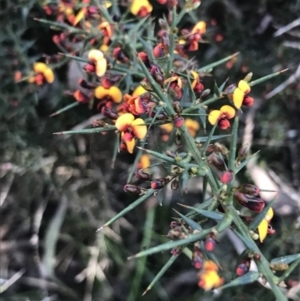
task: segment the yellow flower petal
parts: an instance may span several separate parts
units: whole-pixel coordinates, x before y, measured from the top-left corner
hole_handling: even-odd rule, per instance
[[[146,8],[148,13],[150,13],[153,9],[152,5],[150,4],[148,0],[133,0],[131,4],[130,10],[133,15],[138,15],[139,11],[140,13],[141,8],[145,7]]]
[[[208,120],[211,125],[215,125],[217,122],[219,118],[222,113],[220,110],[213,110],[209,113],[208,118]]]
[[[132,154],[136,143],[135,140],[135,139],[130,140],[132,141],[125,141],[126,146],[129,153]]]
[[[108,45],[104,44],[102,44],[100,48],[100,50],[104,53],[106,53],[108,51],[109,47]]]
[[[241,89],[237,88],[234,90],[233,97],[233,102],[236,108],[239,109],[241,108],[242,104],[245,94]]]
[[[140,159],[139,161],[140,165],[140,168],[144,169],[149,167],[150,165],[150,156],[147,154],[143,154]]]
[[[226,113],[227,119],[232,119],[235,115],[235,109],[232,107],[228,105],[223,105],[225,106],[222,106],[220,110],[222,113]]]
[[[268,227],[268,221],[265,219],[259,224],[258,228],[258,232],[260,240],[260,242],[263,242],[267,235]]]
[[[54,79],[54,75],[53,71],[49,68],[47,68],[43,74],[45,78],[48,83],[53,83]]]
[[[190,72],[193,77],[193,80],[191,84],[192,88],[193,89],[194,89],[198,81],[200,76],[199,75],[198,73],[193,70]]]
[[[147,92],[147,90],[145,90],[142,86],[138,86],[133,92],[132,97],[139,96]]]
[[[274,215],[274,212],[272,208],[270,208],[267,213],[265,219],[269,222],[270,222]]]
[[[120,131],[125,131],[132,123],[134,119],[134,115],[130,113],[126,113],[122,115],[116,120],[115,127]]]
[[[214,261],[210,260],[206,260],[204,263],[203,268],[206,272],[208,270],[213,271],[218,271],[219,267],[218,266]]]
[[[197,30],[200,34],[204,34],[206,31],[206,22],[202,21],[200,21],[196,23],[192,30],[192,32],[193,34],[197,32]]]
[[[244,92],[246,94],[248,94],[251,90],[250,86],[249,86],[248,82],[247,82],[244,80],[240,80],[238,84],[238,88]]]
[[[100,86],[98,86],[94,91],[94,96],[98,99],[102,99],[108,96],[109,94],[109,89],[105,89],[104,87]]]
[[[121,90],[117,87],[115,86],[111,86],[109,89],[109,95],[114,102],[116,103],[120,103],[122,100],[122,94]]]
[[[78,13],[75,18],[73,22],[73,25],[77,25],[83,18],[85,14],[86,10],[85,8],[82,8]]]
[[[103,58],[103,53],[99,50],[95,49],[91,49],[93,50],[90,50],[88,54],[88,58],[90,61],[94,61],[95,62]]]
[[[160,125],[160,128],[164,131],[168,133],[172,132],[172,131],[174,127],[172,123],[168,123]]]
[[[208,270],[210,271],[206,271],[201,275],[199,285],[206,291],[208,291],[214,288],[218,287],[223,284],[223,280],[218,274],[216,271]]]
[[[185,124],[188,130],[192,137],[194,137],[199,129],[200,127],[199,123],[196,121],[192,119],[188,118],[186,119],[185,120]]]
[[[134,134],[137,138],[142,139],[146,136],[147,132],[147,126],[145,124],[144,120],[140,118],[138,118],[131,122],[131,128]]]
[[[100,77],[104,75],[106,71],[107,67],[107,62],[105,58],[101,58],[103,59],[99,59],[96,63],[96,75]]]
[[[39,62],[38,62],[34,64],[33,69],[36,73],[44,73],[48,68],[48,67],[45,63]]]

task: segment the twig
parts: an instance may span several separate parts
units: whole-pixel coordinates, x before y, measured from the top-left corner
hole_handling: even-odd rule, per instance
[[[297,19],[290,23],[285,26],[281,27],[280,29],[275,32],[273,36],[276,37],[277,37],[285,33],[295,27],[300,25],[300,18]]]
[[[274,89],[265,96],[266,99],[269,99],[279,93],[283,90],[289,85],[295,82],[300,76],[300,64],[299,64],[297,69],[295,73],[289,77],[286,81],[281,84]]]

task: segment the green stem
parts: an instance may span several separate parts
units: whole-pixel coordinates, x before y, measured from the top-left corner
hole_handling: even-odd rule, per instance
[[[145,269],[146,261],[147,257],[145,257],[138,260],[137,265],[135,276],[132,282],[131,289],[129,295],[128,300],[131,301],[137,300],[137,296]],[[144,228],[144,232],[143,239],[141,246],[143,248],[149,248],[152,236],[155,214],[155,206],[152,206],[148,211]]]
[[[176,21],[176,5],[174,5],[172,11],[172,20],[169,37],[170,38],[169,57],[168,63],[167,65],[166,76],[167,78],[171,76],[171,71],[173,63],[174,50],[175,46],[175,39]]]

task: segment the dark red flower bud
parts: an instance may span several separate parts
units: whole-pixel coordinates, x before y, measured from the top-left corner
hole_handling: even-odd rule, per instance
[[[236,269],[236,273],[238,277],[239,275],[239,277],[244,275],[245,274],[249,271],[249,266],[248,266],[244,263],[242,263],[238,265]]]
[[[192,263],[196,269],[201,269],[203,265],[203,254],[200,248],[196,247],[195,246],[192,256]]]
[[[140,187],[139,187],[135,185],[130,184],[126,184],[124,187],[124,191],[130,193],[136,194],[140,194],[141,192],[141,191]]]
[[[244,97],[242,104],[243,105],[248,107],[252,106],[254,102],[254,98],[250,97],[251,96],[248,96]]]
[[[138,56],[143,62],[147,68],[151,68],[150,62],[148,56],[145,52],[140,52],[139,51]]]
[[[201,93],[203,91],[204,87],[205,86],[201,83],[200,82],[196,83],[195,87],[193,89],[195,93]]]
[[[90,99],[88,95],[84,94],[82,91],[78,90],[76,90],[73,94],[73,95],[77,102],[81,103],[85,103],[89,102]]]
[[[101,80],[101,84],[105,89],[109,89],[113,84],[111,80],[106,77],[103,77]]]
[[[216,246],[216,242],[212,237],[208,237],[204,243],[205,248],[208,252],[212,252],[214,251]]]
[[[234,193],[234,197],[237,202],[241,205],[257,213],[259,213],[263,210],[265,206],[265,201],[260,198],[256,196],[253,196],[241,193],[241,192],[238,191]]]
[[[114,120],[118,118],[118,114],[105,106],[103,108],[102,106],[101,112],[104,116]]]
[[[84,79],[80,78],[78,82],[81,87],[87,89],[95,89],[96,86],[93,84],[88,82]]]
[[[154,189],[160,189],[164,187],[168,182],[165,178],[161,178],[159,179],[155,179],[151,181],[151,188]]]
[[[224,184],[228,184],[232,181],[234,176],[232,171],[225,171],[221,173],[220,177],[220,181]]]
[[[159,43],[154,47],[153,52],[153,54],[155,58],[160,58],[164,56],[165,56],[164,48],[162,44],[163,43]]]
[[[178,115],[176,115],[175,117],[174,115],[173,123],[176,128],[178,128],[182,127],[182,126],[184,123],[184,118]]]
[[[230,123],[228,119],[221,119],[220,121],[219,119],[218,125],[220,128],[220,129],[224,130],[230,127]]]
[[[83,68],[86,72],[90,73],[94,73],[96,69],[94,64],[86,64]]]

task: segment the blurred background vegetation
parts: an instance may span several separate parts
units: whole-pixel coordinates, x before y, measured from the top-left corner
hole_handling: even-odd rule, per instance
[[[175,262],[158,284],[142,298],[141,294],[170,256],[169,252],[135,261],[128,261],[127,257],[143,249],[165,241],[174,208],[178,202],[196,203],[202,194],[192,183],[188,195],[167,197],[163,206],[157,206],[155,199],[151,199],[128,214],[103,233],[96,235],[97,228],[135,199],[122,191],[134,157],[121,152],[112,170],[111,161],[114,142],[113,133],[105,135],[97,134],[90,136],[77,135],[69,137],[52,135],[52,133],[77,127],[81,128],[89,124],[96,113],[81,106],[50,119],[50,113],[74,101],[63,94],[63,90],[68,89],[68,65],[55,70],[57,79],[53,85],[36,90],[25,82],[15,84],[16,71],[29,74],[32,63],[44,55],[53,55],[59,51],[51,40],[55,32],[33,19],[46,17],[41,5],[37,0],[2,0],[0,12],[1,43],[0,52],[0,164],[0,300],[32,301],[39,300],[92,300],[111,301],[158,300],[169,301],[190,300],[266,300],[273,300],[272,292],[258,284],[224,290],[220,296],[204,293],[197,286],[196,272],[188,258],[183,256]],[[296,27],[290,29],[284,27],[300,17],[300,1],[268,0],[242,1],[226,0],[222,1],[204,0],[196,14],[198,18],[206,20],[208,25],[207,39],[209,43],[201,45],[197,58],[202,66],[239,51],[239,55],[236,60],[216,68],[213,76],[220,85],[226,78],[232,83],[242,78],[250,71],[257,78],[285,68],[290,70],[264,85],[257,86],[252,92],[257,102],[256,106],[244,115],[244,127],[240,137],[245,140],[245,132],[251,136],[252,152],[261,150],[256,165],[266,171],[280,192],[280,201],[275,202],[275,224],[276,234],[266,240],[262,248],[268,258],[300,252],[299,214],[300,202],[299,194],[300,168],[299,150],[300,112],[299,92],[300,60],[300,29]],[[225,274],[233,275],[237,251],[226,234],[220,238],[217,253]],[[289,292],[298,285],[299,292],[300,268],[293,272],[287,284]],[[213,81],[204,79],[204,85],[208,88],[213,88]],[[181,23],[188,25],[192,24],[188,16]],[[295,294],[290,293],[291,300],[300,300]],[[163,12],[157,4],[156,12],[160,16]]]

